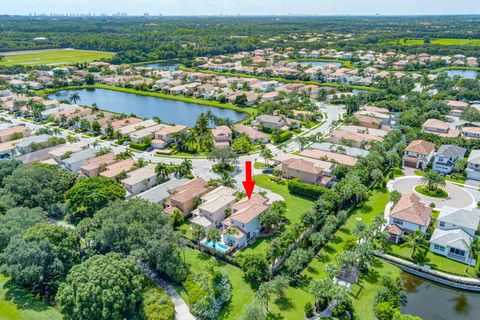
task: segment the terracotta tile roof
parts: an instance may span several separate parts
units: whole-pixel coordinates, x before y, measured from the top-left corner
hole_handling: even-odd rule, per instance
[[[401,228],[396,225],[392,224],[388,224],[390,225],[386,226],[385,231],[388,233],[399,236],[402,235],[403,232]]]
[[[422,140],[414,140],[407,146],[406,151],[415,152],[424,155],[429,155],[435,149],[435,145],[433,143]]]
[[[98,168],[103,164],[107,164],[108,165],[113,163],[117,161],[115,153],[111,152],[100,156],[89,159],[86,164],[84,164],[81,168],[81,170],[85,170],[87,171],[94,170]]]
[[[242,124],[238,124],[234,126],[234,130],[239,133],[247,135],[250,139],[254,140],[255,139],[267,139],[269,138],[268,134],[258,131],[248,126]]]
[[[450,128],[450,124],[447,122],[442,121],[437,119],[427,119],[423,125],[423,127],[426,131],[428,129],[426,128],[431,128],[439,130],[446,131]]]
[[[173,126],[169,126],[161,129],[155,132],[155,135],[161,137],[166,135],[175,133],[180,132],[186,129],[188,127],[181,125],[177,125]]]
[[[99,175],[105,177],[111,178],[115,177],[124,171],[127,172],[131,170],[135,162],[133,159],[127,159],[122,161],[109,165],[105,171],[100,173]]]
[[[393,208],[389,216],[393,218],[412,223],[419,225],[425,226],[429,223],[433,209],[421,203],[419,197],[413,193],[408,193],[403,195],[398,202]]]
[[[227,136],[232,134],[232,132],[228,126],[219,126],[211,130],[212,134],[214,137],[221,136]]]
[[[201,178],[196,178],[198,179],[193,180],[186,184],[170,190],[170,194],[172,194],[171,199],[180,202],[185,202],[200,196],[206,192],[208,188],[206,181]]]
[[[353,168],[357,162],[357,158],[350,156],[333,152],[325,151],[317,149],[313,149],[311,150],[307,150],[303,151],[298,155],[314,159],[318,159],[327,161],[346,165]]]

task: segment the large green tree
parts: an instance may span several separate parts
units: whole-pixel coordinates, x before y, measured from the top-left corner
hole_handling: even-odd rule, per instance
[[[132,318],[140,312],[144,279],[134,262],[123,258],[120,254],[110,253],[106,255],[97,255],[90,258],[81,264],[74,266],[68,274],[66,282],[60,286],[56,299],[66,319],[91,320],[108,319],[117,320]]]
[[[118,199],[124,199],[125,195],[125,188],[115,180],[103,177],[94,177],[92,178],[85,178],[78,181],[71,189],[66,192],[65,197],[67,208],[72,217],[79,217],[92,216],[94,212],[106,206],[111,201]]]
[[[0,216],[0,252],[7,246],[11,238],[15,235],[20,236],[29,228],[37,224],[42,223],[47,224],[47,213],[40,208],[32,208],[34,209],[20,207],[18,208],[14,208],[7,210],[5,214]]]
[[[43,164],[32,164],[30,165],[24,165],[20,166],[13,171],[11,176],[7,176],[4,180],[4,188],[11,193],[13,198],[19,206],[23,206],[32,208],[39,207],[46,209],[51,205],[58,202],[63,201],[65,192],[72,187],[77,177],[72,173],[55,165]]]

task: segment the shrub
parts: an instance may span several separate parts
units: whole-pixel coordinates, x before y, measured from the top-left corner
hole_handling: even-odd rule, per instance
[[[313,317],[314,315],[314,308],[311,302],[307,302],[307,303],[304,308],[305,314],[307,318]]]
[[[173,303],[167,295],[166,293],[156,286],[152,286],[152,287],[146,290],[143,295],[142,306],[143,318],[146,320],[175,320],[175,308]]]
[[[288,189],[290,193],[299,195],[310,198],[314,200],[318,200],[319,197],[323,194],[326,189],[322,187],[317,186],[305,183],[302,182],[296,179],[288,181]]]
[[[132,142],[129,144],[129,148],[130,147],[137,150],[144,151],[148,149],[151,145],[151,143],[138,143]]]

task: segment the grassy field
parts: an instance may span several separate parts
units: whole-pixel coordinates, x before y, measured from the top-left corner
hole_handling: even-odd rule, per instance
[[[52,320],[63,319],[63,317],[59,311],[38,300],[25,290],[12,283],[7,277],[0,275],[0,320]]]
[[[352,213],[343,227],[335,233],[333,240],[326,247],[322,249],[318,255],[309,265],[303,273],[305,283],[309,283],[311,280],[320,279],[326,276],[324,268],[328,263],[332,261],[336,255],[343,251],[347,240],[354,237],[349,233],[358,221],[363,221],[366,225],[370,224],[373,218],[378,215],[383,214],[384,208],[388,201],[389,193],[383,190],[374,190],[368,201]],[[366,319],[375,319],[373,308],[373,300],[376,292],[380,287],[380,280],[383,275],[395,276],[400,275],[401,270],[375,257],[372,262],[372,266],[367,274],[362,274],[359,279],[358,283],[352,286],[351,295],[355,311],[355,318],[363,320]]]
[[[67,50],[57,50],[21,53],[10,55],[5,55],[1,61],[0,59],[0,65],[10,66],[15,65],[33,66],[36,65],[57,65],[70,64],[82,62],[89,62],[114,57],[113,53],[93,51],[69,49]]]
[[[440,38],[436,39],[431,39],[430,44],[450,46],[480,46],[480,39],[466,39],[446,38]],[[391,44],[412,45],[420,45],[424,44],[424,40],[422,39],[408,39],[405,43],[404,39],[398,39],[400,40],[388,42]]]

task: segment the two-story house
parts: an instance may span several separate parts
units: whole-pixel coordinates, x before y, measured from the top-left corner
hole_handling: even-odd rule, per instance
[[[474,238],[480,221],[480,210],[473,208],[455,208],[444,206],[438,216],[436,228],[431,237],[430,242],[430,251],[447,257],[460,262],[475,265],[476,261],[469,258],[469,247]]]
[[[225,186],[221,186],[202,196],[201,199],[202,203],[194,210],[192,212],[193,217],[190,221],[194,224],[199,225],[207,230],[214,228],[219,227],[226,217],[227,213],[230,214],[232,210],[232,206],[237,200],[236,195],[236,190]]]
[[[399,201],[394,205],[389,214],[389,223],[385,230],[390,235],[390,240],[396,243],[400,241],[401,237],[409,233],[417,231],[426,232],[431,222],[432,208],[429,207],[420,202],[420,198],[414,193],[407,193],[402,195]]]
[[[431,133],[439,136],[446,137],[458,137],[460,133],[458,130],[450,128],[450,124],[447,122],[442,121],[437,119],[429,119],[425,121],[425,122],[422,126],[424,132]]]
[[[457,160],[465,158],[466,149],[455,145],[442,145],[435,154],[433,166],[433,170],[434,170],[442,174],[450,174]]]
[[[428,165],[433,158],[435,150],[435,146],[433,143],[422,140],[414,140],[406,147],[402,163],[403,166],[424,170]]]
[[[211,130],[214,142],[214,146],[217,148],[225,148],[229,146],[232,140],[232,133],[231,129],[227,126],[219,126]]]
[[[250,199],[244,198],[232,206],[233,211],[230,217],[226,218],[223,222],[224,228],[225,228],[222,236],[224,243],[230,246],[230,247],[241,248],[246,246],[249,240],[259,235],[262,228],[259,217],[264,212],[269,208],[267,202],[269,200],[258,194],[254,194]],[[233,231],[229,231],[230,228]]]
[[[467,162],[467,166],[466,170],[467,176],[468,179],[479,180],[480,180],[480,150],[472,150],[468,158]]]

